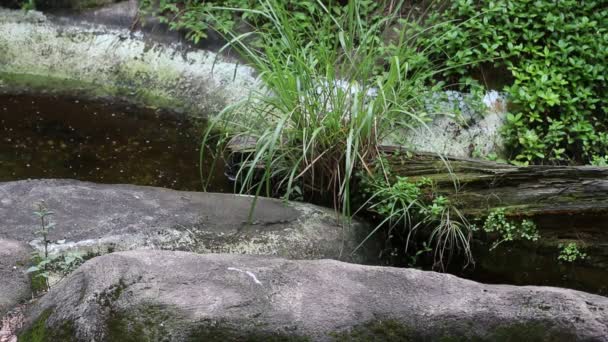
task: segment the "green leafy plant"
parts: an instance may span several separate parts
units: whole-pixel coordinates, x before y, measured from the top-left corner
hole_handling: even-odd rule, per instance
[[[409,253],[410,239],[419,232],[428,236],[428,242],[423,243],[423,251],[432,247],[434,252],[435,266],[442,269],[455,253],[462,253],[466,260],[467,264],[473,262],[470,244],[473,229],[465,217],[446,197],[435,195],[432,186],[432,182],[427,178],[422,178],[414,181],[406,177],[391,176],[389,171],[374,173],[370,176],[365,174],[361,175],[361,189],[368,197],[364,206],[367,210],[378,213],[383,219],[367,238],[369,239],[377,230],[387,227],[389,237],[398,229],[405,237],[405,253]],[[416,259],[419,254],[420,250],[412,253]],[[379,164],[383,164],[381,158]]]
[[[603,1],[551,0],[508,0],[504,1],[484,0],[457,0],[443,8],[436,7],[429,20],[451,23],[437,28],[439,32],[432,30],[425,37],[443,37],[433,55],[448,66],[444,74],[445,79],[466,86],[491,82],[492,75],[500,75],[512,105],[504,133],[506,141],[513,151],[513,161],[520,164],[539,163],[589,162],[594,155],[604,153],[608,145],[606,111],[608,104],[606,81],[608,53],[608,9]],[[500,88],[501,84],[489,85]]]
[[[34,215],[40,220],[39,230],[34,233],[40,236],[44,247],[44,252],[35,252],[35,259],[38,263],[27,270],[28,273],[34,273],[34,276],[43,278],[47,288],[49,288],[49,270],[48,266],[51,261],[49,257],[48,248],[49,242],[48,237],[50,230],[55,227],[55,223],[50,221],[50,216],[54,215],[54,213],[48,209],[44,202],[40,202],[36,204],[37,210],[34,211]]]
[[[189,39],[196,43],[208,37],[211,30],[227,36],[235,31],[246,32],[250,30],[263,29],[269,31],[276,27],[274,22],[264,14],[267,8],[263,1],[241,0],[196,0],[192,1],[176,0],[162,0],[157,3],[150,0],[145,0],[140,3],[140,11],[157,16],[164,23],[168,24],[171,29],[185,31]],[[315,21],[322,20],[331,20],[332,15],[341,15],[344,7],[339,1],[295,0],[280,1],[282,7],[291,13],[291,25],[296,28],[300,39],[307,39],[308,31],[317,28]],[[358,0],[358,6],[362,16],[370,16],[380,8],[382,2],[366,0]],[[336,31],[319,32],[326,36],[336,38]],[[365,20],[362,25],[367,25],[369,21]],[[258,45],[264,41],[257,40]],[[276,37],[280,38],[278,31]]]
[[[23,10],[27,11],[30,10],[35,10],[36,8],[36,0],[26,0],[28,1],[24,1],[21,6]]]
[[[501,244],[505,242],[520,240],[537,241],[540,237],[536,226],[534,222],[526,219],[523,220],[519,223],[506,219],[505,210],[501,208],[492,211],[486,219],[483,226],[483,230],[487,233],[495,233],[498,235],[498,239],[494,242],[489,250],[493,250]]]
[[[559,244],[558,247],[560,250],[557,260],[565,262],[572,263],[578,260],[583,260],[587,258],[587,254],[583,250],[576,242],[571,242],[566,244]]]
[[[72,252],[61,254],[50,255],[48,248],[50,242],[48,238],[50,231],[55,227],[55,223],[50,221],[50,217],[55,214],[48,209],[44,202],[36,203],[37,209],[34,214],[40,221],[39,231],[38,229],[35,234],[40,236],[44,247],[43,252],[34,252],[33,258],[35,265],[28,268],[27,273],[32,273],[35,278],[41,278],[44,283],[44,287],[48,290],[50,286],[49,280],[51,272],[55,272],[64,276],[70,273],[84,261],[80,253]]]

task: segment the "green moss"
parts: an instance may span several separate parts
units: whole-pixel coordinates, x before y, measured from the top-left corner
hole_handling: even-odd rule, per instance
[[[395,320],[378,321],[370,322],[352,329],[348,331],[330,334],[335,342],[350,341],[388,341],[397,342],[420,341],[463,342],[475,341],[479,342],[483,341],[510,342],[528,341],[532,342],[539,341],[554,341],[558,342],[575,340],[575,336],[567,331],[554,331],[550,329],[551,325],[541,322],[537,322],[522,324],[514,324],[501,326],[485,336],[471,336],[470,331],[455,331],[449,327],[441,327],[440,322],[435,329],[425,334],[421,334],[422,331],[419,331]]]
[[[112,285],[108,290],[103,292],[96,295],[96,300],[99,305],[106,307],[112,307],[113,303],[117,301],[120,297],[127,286],[121,278],[118,284]]]
[[[336,342],[357,341],[378,341],[401,342],[416,341],[412,337],[412,333],[411,329],[402,323],[395,320],[384,320],[380,321],[373,321],[357,327],[345,332],[333,333],[331,335]]]
[[[575,335],[568,331],[554,331],[550,329],[551,325],[540,322],[534,322],[536,323],[518,324],[514,324],[496,329],[488,340],[500,342],[517,342],[522,341],[539,342],[543,341],[562,342],[573,341],[577,340]]]
[[[23,342],[52,342],[61,341],[63,342],[76,341],[74,326],[69,322],[65,322],[58,327],[52,329],[47,326],[47,321],[54,311],[52,309],[48,309],[43,312],[40,315],[37,319],[31,326],[31,327],[19,334],[18,341]]]
[[[183,341],[187,342],[210,341],[218,341],[275,342],[283,341],[288,342],[300,342],[311,341],[311,339],[293,334],[262,331],[252,322],[242,322],[242,324],[232,324],[224,322],[206,320],[198,323],[190,323],[181,317],[180,313],[165,306],[148,304],[128,312],[122,311],[112,311],[107,323],[107,341],[133,342],[156,341]],[[250,325],[251,329],[245,328]]]
[[[305,342],[312,341],[310,338],[296,335],[295,332],[293,335],[284,333],[263,331],[256,331],[253,329],[243,329],[242,326],[236,327],[229,324],[202,324],[189,333],[185,341],[187,342],[208,341],[216,341],[237,342],[241,341],[248,342]]]

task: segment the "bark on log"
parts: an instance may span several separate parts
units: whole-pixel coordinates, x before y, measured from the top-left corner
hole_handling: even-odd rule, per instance
[[[468,215],[484,215],[490,208],[503,207],[513,216],[529,216],[595,214],[608,214],[608,168],[592,166],[530,166],[522,167],[482,160],[450,157],[441,158],[436,154],[406,152],[403,148],[392,146],[384,146],[381,151],[386,153],[395,174],[414,178],[425,177],[432,179],[437,186],[438,192],[448,196]]]

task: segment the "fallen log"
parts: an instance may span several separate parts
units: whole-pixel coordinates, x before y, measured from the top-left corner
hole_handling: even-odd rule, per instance
[[[591,214],[608,214],[608,167],[586,166],[551,166],[547,165],[517,166],[483,160],[441,156],[430,153],[415,153],[409,152],[398,146],[382,146],[381,151],[386,155],[394,174],[414,178],[426,177],[434,181],[438,193],[450,197],[461,209],[466,214],[476,216],[485,214],[493,208],[504,208],[511,216],[529,216]]]

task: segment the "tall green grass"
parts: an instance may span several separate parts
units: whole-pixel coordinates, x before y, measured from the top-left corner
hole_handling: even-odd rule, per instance
[[[380,13],[371,21],[362,15],[361,1],[351,1],[338,12],[318,1],[322,14],[312,20],[314,28],[303,31],[290,24],[295,21],[292,14],[277,0],[263,0],[263,10],[254,12],[271,24],[265,29],[240,35],[228,34],[229,47],[236,49],[258,72],[265,85],[246,100],[226,108],[208,126],[202,144],[226,147],[230,139],[248,140],[253,144],[239,151],[241,158],[237,173],[237,192],[265,196],[280,196],[286,199],[299,198],[315,202],[328,200],[347,224],[356,208],[352,208],[356,171],[372,172],[371,164],[379,158],[379,147],[384,139],[395,130],[426,124],[430,114],[425,109],[425,101],[437,88],[432,86],[434,77],[440,72],[425,56],[426,47],[417,45],[416,36],[425,32],[412,30],[401,19],[400,4],[392,0],[392,13]],[[383,44],[382,36],[388,32],[393,33],[394,43],[390,45]],[[440,241],[451,241],[452,233],[437,232]],[[439,225],[453,230],[456,225]],[[201,152],[201,160],[210,157]],[[248,12],[247,9],[225,9]],[[219,156],[226,153],[220,148]],[[202,178],[207,178],[201,169]]]

